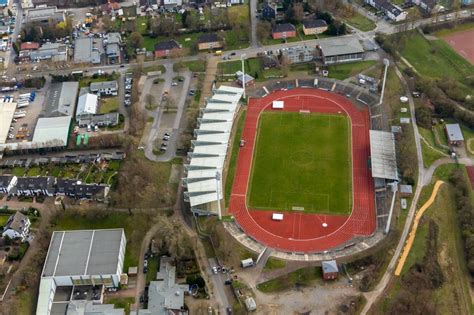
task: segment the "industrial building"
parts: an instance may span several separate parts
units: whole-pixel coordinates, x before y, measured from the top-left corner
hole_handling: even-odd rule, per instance
[[[7,139],[10,132],[10,126],[16,110],[17,103],[11,102],[0,102],[0,144],[5,144]]]
[[[460,145],[464,142],[464,138],[459,124],[446,124],[445,126],[446,136],[447,134],[448,143],[451,145]]]
[[[189,202],[192,211],[196,213],[218,214],[219,204],[223,197],[222,172],[226,156],[229,143],[230,135],[239,103],[244,89],[226,86],[222,86],[215,90],[213,96],[207,101],[206,105],[201,111],[201,115],[198,119],[198,126],[194,133],[196,138],[192,143],[192,150],[188,154],[188,164],[185,165],[186,172],[186,176],[182,182],[186,190],[184,195],[185,201]]]
[[[99,64],[101,63],[101,59],[103,48],[98,45],[94,43],[94,38],[88,37],[80,37],[75,40],[74,59],[74,63],[86,63]]]
[[[42,111],[40,115],[42,117],[72,116],[73,116],[75,111],[78,94],[79,82],[64,82],[60,83],[55,83],[51,84],[49,89],[46,92],[45,100]]]
[[[80,96],[79,99],[76,114],[76,120],[78,120],[82,118],[87,116],[96,114],[97,113],[98,103],[98,96],[94,94],[88,93],[87,93]]]
[[[319,50],[322,58],[322,62],[326,65],[338,63],[351,62],[363,60],[365,56],[365,52],[363,47],[359,41],[356,37],[351,36],[349,37],[343,37],[329,38],[324,40],[320,42]]]
[[[117,288],[121,282],[126,243],[126,237],[123,229],[104,229],[102,230],[87,230],[57,231],[53,233],[41,276],[36,314],[40,315],[59,314],[65,314],[78,308],[90,308],[102,303],[102,298],[105,288]],[[124,314],[115,312],[111,314]]]
[[[32,143],[36,144],[42,147],[63,147],[67,146],[69,133],[72,119],[71,116],[60,116],[58,117],[43,117],[38,119],[36,127],[33,136]]]

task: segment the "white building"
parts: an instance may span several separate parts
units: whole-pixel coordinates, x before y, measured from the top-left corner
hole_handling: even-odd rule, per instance
[[[115,96],[118,94],[118,85],[117,81],[106,81],[102,82],[94,82],[90,84],[90,91],[95,94],[97,94],[103,96],[103,95],[110,96],[112,95]]]
[[[244,89],[224,86],[222,86],[215,90],[212,98],[208,100],[206,105],[201,111],[201,115],[198,119],[198,127],[194,132],[196,139],[192,141],[192,151],[188,153],[188,164],[185,166],[186,170],[186,177],[183,181],[183,185],[186,189],[184,197],[185,201],[189,202],[193,212],[200,213],[216,213],[218,208],[218,203],[223,197],[223,190],[222,179],[217,180],[216,177],[221,177],[229,143],[231,131],[238,105],[243,93]]]
[[[105,229],[101,230],[89,230],[55,231],[52,236],[41,277],[36,315],[43,315],[55,314],[59,310],[65,309],[64,303],[72,303],[72,298],[77,302],[77,298],[71,297],[71,301],[56,302],[54,298],[57,290],[74,286],[75,289],[86,288],[93,286],[103,286],[107,288],[115,288],[119,286],[124,262],[126,243],[126,237],[123,229]]]
[[[399,7],[395,5],[388,0],[365,0],[363,1],[378,10],[383,11],[388,18],[396,22],[402,21],[406,19],[408,13]]]
[[[80,96],[78,102],[76,113],[76,120],[79,120],[81,117],[86,116],[90,114],[95,114],[97,113],[98,103],[98,96],[94,94],[88,93],[87,93]]]
[[[3,229],[2,237],[8,237],[11,239],[20,239],[23,243],[27,239],[31,223],[28,217],[20,212],[18,210],[15,214],[10,216],[8,220]]]

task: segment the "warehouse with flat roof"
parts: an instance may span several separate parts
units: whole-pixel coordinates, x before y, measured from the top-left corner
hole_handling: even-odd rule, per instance
[[[10,128],[13,117],[16,109],[17,103],[1,102],[0,103],[0,144],[4,144],[6,141],[10,132]]]
[[[42,117],[72,116],[74,115],[78,94],[79,86],[79,82],[63,82],[61,83],[53,83],[47,91],[46,93],[45,100],[42,111],[40,115]]]
[[[126,241],[124,229],[103,229],[101,230],[85,230],[57,231],[53,233],[41,276],[41,280],[37,308],[37,314],[51,314],[51,310],[54,306],[56,292],[72,287],[87,290],[92,286],[119,287],[125,255]]]

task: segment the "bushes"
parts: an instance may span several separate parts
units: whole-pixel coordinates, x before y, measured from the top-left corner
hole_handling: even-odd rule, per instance
[[[474,208],[471,202],[470,195],[470,188],[465,176],[463,169],[454,170],[449,179],[450,183],[453,185],[454,189],[459,225],[464,243],[465,257],[468,269],[472,276],[474,276]]]
[[[431,129],[432,117],[432,113],[430,109],[426,107],[417,107],[415,111],[416,120],[418,125],[422,127],[427,129]]]

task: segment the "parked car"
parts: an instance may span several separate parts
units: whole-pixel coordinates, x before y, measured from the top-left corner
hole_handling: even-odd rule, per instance
[[[217,274],[218,272],[218,271],[217,267],[213,266],[215,267],[212,267],[212,270],[213,274]]]

